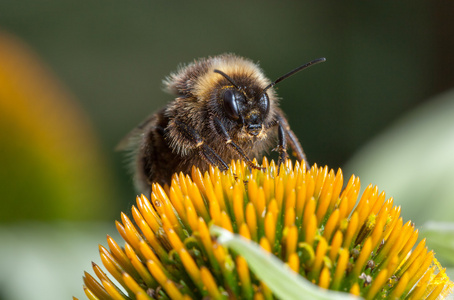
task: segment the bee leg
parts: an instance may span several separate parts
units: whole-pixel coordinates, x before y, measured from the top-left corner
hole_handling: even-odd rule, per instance
[[[177,128],[187,141],[189,141],[198,152],[201,158],[211,165],[217,166],[221,171],[225,171],[229,169],[228,165],[223,160],[212,148],[206,145],[204,141],[198,132],[186,124],[176,119],[174,121]]]
[[[218,167],[220,171],[225,171],[229,169],[228,164],[223,161],[221,157],[220,157],[215,153],[213,149],[205,144],[199,146],[199,153],[204,160],[210,164]]]
[[[223,138],[225,143],[242,157],[245,161],[247,165],[251,168],[262,170],[266,170],[263,168],[254,164],[250,159],[238,145],[234,142],[232,140],[229,134],[219,119],[215,117],[213,119],[216,130]]]
[[[309,164],[307,160],[306,156],[300,143],[298,139],[292,130],[291,130],[289,125],[282,112],[280,110],[277,115],[277,119],[279,126],[281,126],[282,127],[285,134],[286,140],[289,144],[291,149],[292,149],[292,153],[298,160],[303,161],[306,165],[307,168],[309,168]]]
[[[278,163],[278,175],[279,175],[281,164],[285,162],[286,161],[288,157],[287,150],[287,146],[286,133],[281,123],[279,123],[278,130],[278,145],[276,148],[279,154]]]

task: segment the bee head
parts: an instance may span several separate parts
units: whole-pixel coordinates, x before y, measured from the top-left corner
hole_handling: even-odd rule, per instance
[[[243,126],[246,131],[249,135],[254,137],[259,135],[263,128],[263,123],[270,111],[270,100],[268,94],[262,89],[252,85],[241,87],[229,76],[220,70],[215,70],[213,71],[220,74],[229,81],[231,85],[224,86],[221,91],[220,95],[224,112],[227,118],[235,122],[240,126]]]
[[[268,117],[270,109],[270,99],[266,91],[278,83],[304,69],[318,63],[326,61],[326,58],[319,58],[302,65],[280,77],[268,85],[264,88],[259,87],[255,84],[247,84],[243,86],[238,85],[230,76],[219,70],[215,69],[214,72],[223,76],[231,85],[227,85],[223,87],[220,95],[223,107],[223,110],[227,118],[238,123],[237,124],[243,127],[250,136],[255,137],[262,133],[264,120]]]

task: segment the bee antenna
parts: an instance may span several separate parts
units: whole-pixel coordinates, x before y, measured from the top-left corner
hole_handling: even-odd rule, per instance
[[[298,72],[311,66],[326,61],[326,58],[322,57],[322,58],[315,59],[295,69],[280,77],[263,89],[262,93],[266,92],[266,90],[267,90],[283,80],[297,73]]]
[[[240,88],[235,82],[232,78],[223,72],[219,70],[215,69],[214,72],[219,74],[221,75],[229,81],[233,86],[239,90],[241,90]]]

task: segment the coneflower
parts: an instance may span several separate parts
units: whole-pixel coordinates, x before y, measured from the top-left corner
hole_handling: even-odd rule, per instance
[[[353,175],[345,186],[342,172],[314,166],[309,170],[296,162],[294,168],[290,160],[278,171],[273,161],[269,164],[265,157],[262,164],[265,170],[249,169],[243,161],[232,162],[228,171],[223,173],[214,167],[204,174],[194,167],[191,175],[174,174],[170,188],[153,185],[150,201],[144,194],[137,198],[137,206],[132,207],[132,221],[125,213],[121,214],[121,222],[116,222],[117,229],[125,241],[121,248],[111,237],[107,238],[108,248],[99,245],[101,260],[116,284],[94,263],[93,269],[98,281],[86,272],[84,278],[84,289],[88,299],[274,299],[278,297],[260,276],[252,272],[244,256],[222,245],[210,233],[210,225],[218,226],[258,244],[265,251],[274,255],[295,272],[314,284],[326,289],[345,292],[368,299],[382,298],[399,299],[436,299],[452,292],[453,285],[431,251],[426,248],[424,239],[417,243],[418,231],[410,221],[405,223],[400,216],[400,207],[394,206],[392,198],[386,199],[385,192],[380,192],[376,186],[369,185],[358,200],[361,180]]]

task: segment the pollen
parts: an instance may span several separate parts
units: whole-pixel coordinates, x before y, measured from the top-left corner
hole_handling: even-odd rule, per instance
[[[288,160],[278,173],[276,164],[265,159],[261,162],[265,170],[249,169],[243,161],[232,162],[228,171],[221,172],[215,167],[202,174],[198,168],[192,168],[191,175],[175,174],[170,186],[164,188],[153,183],[151,195],[137,197],[137,205],[131,208],[132,218],[123,213],[115,226],[124,240],[122,247],[108,235],[106,247],[99,246],[101,260],[108,274],[104,273],[98,265],[93,264],[94,277],[86,272],[83,277],[85,294],[90,299],[275,299],[273,292],[249,267],[249,262],[239,253],[234,252],[220,244],[210,233],[210,225],[216,225],[242,236],[283,261],[291,270],[322,288],[348,293],[368,299],[432,299],[443,298],[453,291],[454,285],[423,239],[418,243],[418,231],[413,223],[404,221],[400,214],[400,207],[393,206],[393,199],[388,197],[375,186],[369,185],[360,196],[360,179],[353,175],[344,186],[342,170],[335,171],[315,165],[308,169],[302,164]]]

